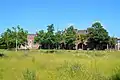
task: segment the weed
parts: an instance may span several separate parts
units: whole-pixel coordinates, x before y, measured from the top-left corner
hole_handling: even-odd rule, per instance
[[[32,62],[35,63],[35,57],[32,57]]]
[[[27,69],[22,73],[24,80],[36,80],[36,75],[34,71],[29,71],[31,70]]]
[[[111,80],[120,80],[120,66],[118,66],[118,68],[117,66],[113,72],[113,75],[111,76]]]

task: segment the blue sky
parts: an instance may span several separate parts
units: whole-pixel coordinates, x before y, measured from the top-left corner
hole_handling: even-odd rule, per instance
[[[115,36],[120,37],[120,0],[0,0],[0,33],[2,33],[7,28],[9,28],[17,26],[18,24],[25,29],[29,31],[29,33],[34,33],[39,30],[43,29],[45,30],[47,25],[52,23],[55,24],[55,29],[57,29],[61,30],[65,28],[70,24],[74,24],[75,28],[82,29],[86,29],[86,28],[91,26],[92,23],[96,21],[100,21],[106,29],[107,29],[111,36]]]

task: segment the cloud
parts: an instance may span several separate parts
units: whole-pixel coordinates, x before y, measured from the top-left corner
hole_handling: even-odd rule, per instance
[[[68,28],[70,26],[74,26],[74,24],[72,23],[68,23]]]

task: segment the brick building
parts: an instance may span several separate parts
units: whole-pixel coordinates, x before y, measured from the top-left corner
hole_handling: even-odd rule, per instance
[[[28,34],[27,39],[27,48],[32,49],[38,49],[39,48],[39,44],[35,44],[34,41],[34,36],[35,38],[36,34]]]
[[[85,49],[86,51],[87,47],[87,43],[86,45],[87,40],[83,43],[79,42],[81,41],[76,41],[75,44],[75,49],[78,50]],[[79,36],[80,35],[84,34],[82,35],[86,34],[84,35],[88,34],[88,31],[86,30],[77,30],[76,28],[76,32]]]
[[[41,46],[39,44],[35,44],[34,41],[34,37],[37,35],[35,34],[28,34],[27,39],[27,46],[25,46],[29,49],[37,49]],[[87,34],[87,30],[77,30],[76,28],[76,32],[79,34]],[[77,49],[82,49],[82,45],[79,41],[76,45]],[[85,45],[84,44],[84,46],[85,46]],[[23,48],[24,48],[24,47],[23,46]]]
[[[35,44],[34,41],[34,37],[37,35],[35,34],[28,34],[27,39],[27,43],[26,47],[29,49],[37,49],[41,46],[39,44]],[[84,44],[83,44],[79,41],[80,42],[76,42],[75,44],[75,46],[76,44],[75,49],[87,49],[87,45],[88,47],[87,42],[86,40]],[[87,30],[78,30],[76,29],[77,34],[87,34],[88,33]],[[117,38],[117,43],[115,47],[116,50],[120,50],[120,38]]]

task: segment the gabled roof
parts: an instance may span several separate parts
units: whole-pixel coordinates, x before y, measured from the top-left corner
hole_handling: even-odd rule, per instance
[[[88,33],[87,30],[78,30],[77,33],[80,34],[87,34]]]

